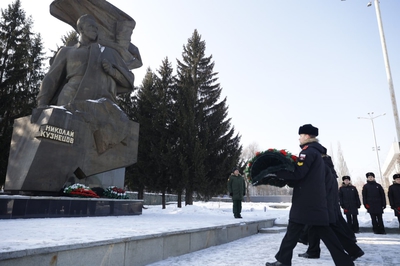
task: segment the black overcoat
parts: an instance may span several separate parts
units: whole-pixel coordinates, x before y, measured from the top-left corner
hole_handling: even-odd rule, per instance
[[[326,188],[327,198],[327,207],[329,219],[329,223],[334,224],[337,222],[338,213],[340,214],[339,206],[338,201],[339,203],[337,192],[338,182],[337,184],[336,176],[331,172],[330,168],[326,164],[325,175]]]
[[[346,214],[357,215],[359,214],[358,209],[360,208],[361,204],[360,198],[356,187],[350,184],[346,185],[343,183],[341,187],[339,189],[339,197],[340,205],[343,209],[343,211],[346,210],[349,212],[343,212]]]
[[[374,214],[382,214],[384,209],[386,208],[386,199],[384,191],[381,185],[379,184],[375,181],[367,181],[367,182],[363,187],[362,193],[363,201],[364,206],[365,206],[369,213]],[[367,205],[369,205],[369,208],[367,208]]]
[[[400,215],[399,210],[396,208],[400,207],[400,184],[394,183],[390,186],[389,187],[388,194],[389,202],[391,207],[394,211],[395,215],[399,217]]]
[[[237,176],[233,174],[229,177],[228,182],[228,190],[231,195],[232,193],[232,200],[243,200],[245,193],[245,182],[243,176],[239,175],[237,175]]]
[[[330,223],[338,223],[338,217],[341,216],[339,205],[339,200],[337,190],[338,186],[337,179],[337,174],[334,168],[334,166],[332,160],[330,156],[325,154],[326,155],[322,155],[324,163],[325,163],[326,171],[326,184],[327,202],[329,218]]]
[[[322,154],[326,154],[326,150],[322,145],[317,142],[312,142],[300,146],[302,149],[299,155],[294,172],[284,171],[279,171],[277,174],[278,178],[282,178],[289,181],[293,181],[294,184],[292,200],[292,206],[289,215],[289,220],[296,223],[308,225],[312,225],[329,226],[329,221],[327,203],[327,197],[325,185],[325,164],[322,158]]]

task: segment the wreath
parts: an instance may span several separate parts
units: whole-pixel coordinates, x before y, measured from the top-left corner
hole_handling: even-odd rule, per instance
[[[120,188],[118,188],[115,186],[110,186],[104,191],[103,196],[108,198],[123,199],[129,199],[129,197],[126,193],[126,191]]]
[[[293,172],[295,168],[295,164],[297,160],[297,156],[293,155],[285,149],[278,150],[278,149],[271,148],[267,150],[262,152],[256,152],[255,156],[250,160],[247,163],[245,171],[250,182],[254,186],[266,184],[274,186],[281,187],[287,185],[287,181],[278,178],[274,173],[281,170],[285,170]]]
[[[64,194],[77,197],[90,197],[99,198],[99,196],[93,191],[88,187],[82,184],[76,183],[72,185],[65,188],[63,192]]]

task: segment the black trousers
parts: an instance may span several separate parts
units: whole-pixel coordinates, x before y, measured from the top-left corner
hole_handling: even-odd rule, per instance
[[[338,222],[334,224],[330,224],[330,226],[343,247],[343,248],[350,256],[354,256],[358,254],[362,250],[356,243],[356,239],[354,234],[346,222],[341,215],[338,218]],[[314,256],[320,256],[320,238],[317,232],[311,227],[309,230],[309,246],[307,250],[307,254]]]
[[[348,224],[355,233],[359,232],[359,225],[357,215],[347,214],[346,215],[346,219]]]
[[[382,217],[382,214],[374,214],[370,213],[371,221],[372,221],[373,231],[375,233],[385,233],[385,230]]]
[[[241,212],[242,208],[242,200],[232,200],[233,202],[233,211],[235,219],[236,217],[240,217]]]
[[[316,231],[328,249],[334,261],[335,265],[346,266],[350,265],[354,265],[353,261],[348,254],[346,254],[343,248],[335,234],[332,229],[328,226],[312,226],[311,228]],[[274,257],[280,262],[287,265],[291,265],[291,261],[293,256],[293,250],[297,244],[299,238],[303,231],[305,224],[299,224],[289,221],[286,233],[281,243],[280,248],[278,252]]]
[[[309,245],[307,250],[306,253],[312,256],[316,256],[319,257],[320,255],[321,250],[320,247],[320,238],[316,230],[314,230],[311,226],[308,230],[308,237]]]

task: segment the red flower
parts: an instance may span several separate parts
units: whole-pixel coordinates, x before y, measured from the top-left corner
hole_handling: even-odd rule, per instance
[[[255,155],[255,156],[259,156],[260,154],[260,152],[256,152]]]
[[[113,191],[117,193],[125,193],[125,190],[121,189],[122,188],[113,187],[112,190]]]
[[[268,151],[274,151],[276,149],[270,148],[269,147]]]
[[[81,188],[77,188],[79,189],[76,189],[70,192],[70,194],[79,196],[88,197],[92,197],[99,198],[99,197],[94,191]]]
[[[293,155],[291,156],[292,160],[296,162],[297,160],[297,156]]]
[[[251,167],[252,165],[252,163],[250,161],[248,164],[248,167]]]
[[[287,152],[286,151],[282,149],[281,151],[280,149],[280,153],[284,155],[285,157],[287,154]]]

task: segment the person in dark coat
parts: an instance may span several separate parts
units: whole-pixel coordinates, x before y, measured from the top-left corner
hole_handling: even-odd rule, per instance
[[[383,222],[382,214],[383,216],[383,211],[386,207],[386,199],[384,191],[381,185],[376,182],[374,173],[370,172],[366,173],[367,183],[363,186],[362,195],[364,205],[371,217],[373,229],[374,234],[386,234]]]
[[[239,172],[238,168],[234,168],[232,173],[228,180],[228,188],[229,194],[232,198],[233,204],[233,209],[234,217],[237,218],[242,218],[241,214],[242,206],[242,201],[245,194],[245,182],[243,176],[240,175]]]
[[[400,174],[394,174],[393,177],[393,184],[389,186],[388,193],[388,195],[390,206],[394,211],[394,214],[397,218],[399,222],[399,229],[400,227]]]
[[[340,205],[343,210],[344,214],[346,215],[346,219],[348,224],[354,233],[359,233],[359,225],[357,217],[359,213],[358,210],[361,205],[361,203],[358,192],[356,187],[351,184],[350,176],[343,176],[342,179],[343,182],[341,187],[339,189],[339,197]]]
[[[344,250],[341,244],[333,231],[329,225],[329,220],[327,198],[327,194],[325,186],[325,164],[322,157],[326,150],[316,139],[318,135],[318,129],[310,124],[306,124],[299,128],[300,142],[301,151],[298,157],[294,172],[282,170],[275,173],[276,178],[284,179],[294,184],[292,200],[292,206],[289,215],[289,221],[286,233],[281,243],[279,250],[275,256],[277,261],[273,262],[267,262],[265,266],[276,266],[291,265],[293,251],[303,230],[306,225],[312,226],[327,247],[336,265],[346,266],[354,264],[350,256]]]
[[[337,181],[337,175],[332,161],[329,155],[324,154],[323,159],[325,163],[326,169],[325,181],[327,194],[328,208],[329,220],[330,226],[342,245],[344,249],[351,257],[353,261],[365,254],[361,248],[356,243],[356,238],[354,233],[344,219],[340,211],[339,204],[339,197],[337,191],[338,184]],[[299,257],[310,259],[316,259],[320,257],[320,238],[317,232],[311,226],[308,230],[308,238],[309,243],[307,251],[304,253],[298,254]]]

